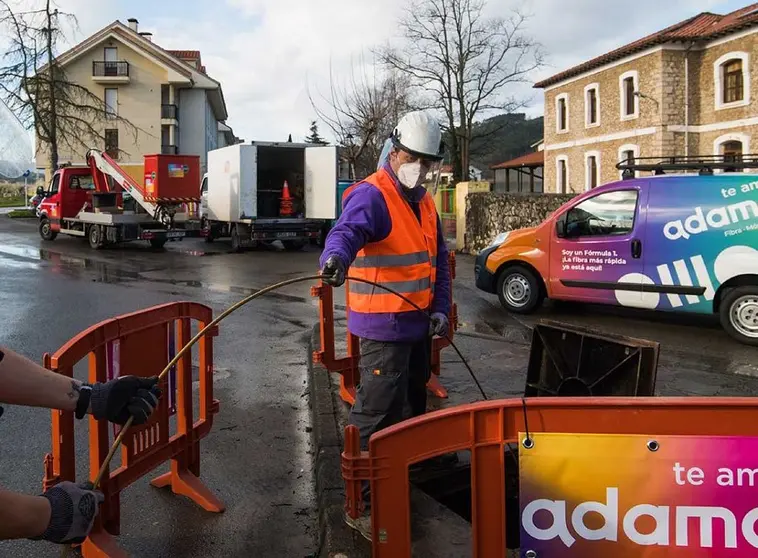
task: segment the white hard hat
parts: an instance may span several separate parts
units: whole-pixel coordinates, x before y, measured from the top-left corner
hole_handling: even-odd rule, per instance
[[[391,137],[392,142],[394,146],[419,157],[439,160],[443,159],[443,147],[441,130],[438,121],[424,111],[415,111],[407,114],[401,118]]]

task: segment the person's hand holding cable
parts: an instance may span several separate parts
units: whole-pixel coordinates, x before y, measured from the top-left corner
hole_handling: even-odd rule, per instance
[[[326,261],[321,272],[324,282],[334,287],[339,287],[344,284],[346,277],[346,265],[336,256],[330,256]]]
[[[99,420],[104,420],[123,425],[133,416],[133,424],[145,424],[157,406],[161,394],[157,377],[149,378],[125,376],[103,383],[88,384],[48,370],[13,351],[0,346],[0,403],[49,408],[72,412],[81,420],[88,414]],[[103,499],[103,494],[93,489],[93,485],[89,483],[62,482],[37,496],[16,493],[0,488],[0,540],[24,538],[35,540],[44,540],[64,544],[82,542],[91,530]]]
[[[83,418],[88,411],[98,420],[105,419],[115,424],[124,425],[128,420],[130,416],[134,417],[132,425],[140,425],[146,422],[156,407],[161,394],[157,377],[147,378],[142,378],[134,376],[125,376],[105,383],[83,384],[78,387],[80,394],[76,409],[76,418]]]

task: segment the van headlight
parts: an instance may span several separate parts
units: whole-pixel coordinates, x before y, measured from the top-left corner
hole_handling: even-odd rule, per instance
[[[490,243],[489,247],[495,247],[500,245],[503,244],[508,237],[509,236],[509,232],[504,232],[497,235],[494,240]]]

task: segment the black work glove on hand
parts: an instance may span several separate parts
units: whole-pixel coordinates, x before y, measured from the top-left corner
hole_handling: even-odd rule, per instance
[[[113,423],[124,425],[130,417],[134,417],[133,425],[145,424],[157,405],[161,392],[158,386],[158,377],[142,378],[134,376],[124,376],[105,383],[97,383],[91,386],[91,400],[90,404],[92,415],[99,420],[106,419]]]
[[[345,281],[345,275],[346,267],[338,257],[334,256],[330,256],[326,261],[321,272],[324,282],[334,287],[339,287],[343,285]]]
[[[54,543],[71,544],[78,544],[83,542],[89,534],[93,526],[100,505],[105,499],[101,492],[92,490],[93,486],[90,482],[81,484],[65,481],[53,487],[41,495],[48,500],[51,508],[50,522],[44,533],[32,540],[46,540]]]
[[[429,332],[430,336],[436,335],[440,337],[446,337],[448,333],[449,327],[449,321],[447,317],[444,313],[432,313],[430,317],[430,325]]]

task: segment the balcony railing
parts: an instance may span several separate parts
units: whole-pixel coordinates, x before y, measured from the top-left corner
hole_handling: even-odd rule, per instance
[[[125,61],[111,62],[113,61],[93,61],[93,69],[92,67],[93,77],[129,77],[129,63]]]
[[[165,155],[174,155],[178,154],[178,147],[175,145],[165,145],[165,144],[161,146],[161,153]]]
[[[173,104],[161,104],[161,119],[171,119],[175,120],[178,119],[178,107]]]

